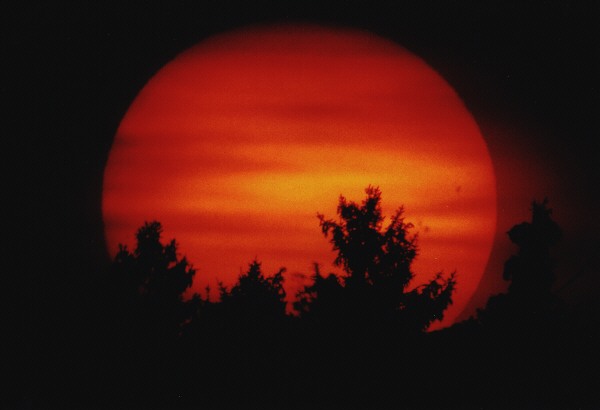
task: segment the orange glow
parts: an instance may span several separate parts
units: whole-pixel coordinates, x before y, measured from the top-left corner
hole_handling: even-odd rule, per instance
[[[492,245],[496,221],[496,191],[491,159],[477,125],[452,88],[419,58],[397,45],[366,32],[305,26],[276,26],[245,30],[214,37],[181,54],[157,73],[144,87],[124,117],[117,132],[105,172],[103,210],[108,248],[114,255],[118,242],[133,245],[134,233],[146,220],[159,219],[165,228],[165,239],[176,238],[182,251],[198,270],[194,290],[203,293],[207,284],[216,289],[217,279],[231,285],[255,256],[262,262],[266,275],[285,265],[288,296],[293,296],[310,272],[313,261],[321,263],[324,271],[332,270],[334,255],[318,227],[317,211],[334,218],[339,194],[351,200],[362,201],[367,184],[381,187],[384,213],[388,216],[402,204],[407,218],[419,233],[420,254],[414,263],[415,285],[432,278],[437,271],[458,271],[458,290],[442,324],[449,326],[471,298],[484,271]]]

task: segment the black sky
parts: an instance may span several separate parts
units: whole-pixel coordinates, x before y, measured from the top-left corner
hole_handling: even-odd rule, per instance
[[[242,26],[270,22],[308,22],[363,28],[393,40],[419,55],[448,80],[469,107],[486,137],[495,164],[500,190],[507,190],[515,183],[513,158],[521,159],[519,172],[524,181],[541,169],[549,192],[534,192],[499,204],[501,210],[507,207],[522,208],[525,216],[531,199],[547,194],[559,221],[567,231],[564,259],[577,264],[577,269],[563,269],[559,279],[564,283],[577,272],[584,272],[563,294],[574,303],[593,304],[598,286],[598,251],[600,225],[598,215],[598,56],[598,7],[593,2],[441,1],[405,2],[240,2],[159,1],[143,3],[92,2],[4,5],[3,41],[8,122],[11,133],[6,135],[9,185],[17,208],[8,221],[17,264],[24,296],[17,292],[19,319],[31,318],[33,294],[44,306],[48,323],[59,324],[77,316],[93,287],[93,277],[105,261],[100,203],[103,168],[119,121],[140,89],[151,76],[178,53],[210,35]],[[482,284],[482,295],[497,287],[502,272],[489,272]],[[501,243],[494,253],[499,261],[512,248]]]

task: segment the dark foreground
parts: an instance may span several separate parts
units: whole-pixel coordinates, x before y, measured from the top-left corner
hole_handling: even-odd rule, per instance
[[[360,332],[340,329],[303,329],[290,325],[284,330],[259,333],[248,331],[217,337],[205,334],[199,346],[193,349],[183,344],[160,350],[149,341],[146,346],[127,346],[126,340],[90,344],[87,352],[77,351],[77,360],[61,364],[49,358],[57,367],[41,369],[33,376],[34,381],[15,408],[140,409],[237,409],[241,408],[284,409],[591,409],[600,407],[600,382],[597,364],[598,329],[572,316],[565,316],[550,327],[484,327],[474,321],[462,323],[444,331],[406,338],[375,327]]]

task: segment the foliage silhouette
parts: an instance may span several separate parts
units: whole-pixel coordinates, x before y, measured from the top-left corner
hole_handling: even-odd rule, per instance
[[[115,258],[113,267],[115,276],[123,283],[124,297],[128,299],[132,304],[140,322],[159,333],[172,336],[178,335],[182,328],[191,318],[199,303],[199,296],[195,295],[189,300],[184,300],[183,294],[191,285],[196,272],[184,257],[179,259],[177,253],[177,245],[174,239],[166,244],[161,244],[162,225],[156,221],[146,223],[136,232],[136,247],[133,252],[129,251],[125,245],[119,245],[119,250]]]
[[[231,287],[220,284],[218,301],[210,302],[197,296],[185,302],[183,292],[190,287],[195,271],[184,258],[178,259],[176,242],[160,243],[162,228],[158,222],[147,223],[137,232],[137,245],[133,253],[122,246],[112,266],[112,277],[121,291],[117,311],[123,325],[107,328],[107,333],[125,346],[115,361],[114,373],[123,394],[106,408],[203,408],[216,409],[258,407],[265,409],[331,408],[335,409],[400,407],[418,409],[441,408],[571,408],[570,404],[586,404],[590,383],[580,376],[566,382],[554,376],[560,371],[573,375],[587,364],[581,361],[580,329],[568,326],[551,293],[552,272],[551,249],[561,235],[545,202],[532,204],[533,219],[509,230],[509,237],[518,247],[518,253],[507,262],[504,273],[511,284],[508,294],[494,296],[476,318],[436,332],[424,332],[433,320],[440,319],[451,300],[456,277],[439,274],[421,286],[412,287],[411,263],[418,253],[417,236],[409,233],[412,225],[404,221],[401,207],[385,226],[381,208],[381,191],[368,186],[365,200],[359,204],[340,198],[337,221],[319,215],[321,230],[337,252],[335,263],[344,270],[345,275],[323,274],[316,263],[311,283],[300,292],[296,306],[298,317],[286,314],[283,268],[270,277],[263,274],[260,262],[254,259]]]
[[[250,328],[258,326],[262,328],[279,324],[286,318],[286,310],[285,291],[283,287],[285,267],[269,277],[265,277],[261,270],[261,263],[255,260],[249,264],[248,271],[244,274],[240,275],[236,283],[229,289],[220,283],[220,310],[222,315],[221,319],[240,328],[243,327]]]
[[[503,278],[511,282],[509,291],[514,294],[525,294],[529,296],[533,293],[549,293],[554,282],[553,262],[550,256],[550,248],[561,239],[561,231],[556,222],[551,219],[552,210],[548,206],[548,199],[541,202],[532,201],[532,221],[519,224],[513,227],[508,233],[509,239],[519,247],[519,251],[506,262],[504,269]]]
[[[556,222],[552,218],[552,211],[548,206],[548,200],[544,198],[542,202],[533,201],[531,207],[531,222],[523,222],[512,227],[507,233],[511,241],[518,247],[518,251],[505,262],[503,274],[503,279],[510,282],[507,294],[491,296],[484,310],[479,310],[478,315],[480,321],[487,324],[495,322],[494,327],[521,326],[524,330],[548,325],[555,320],[561,307],[561,300],[551,292],[555,279],[553,269],[555,264],[550,251],[552,247],[558,243],[562,235],[561,230]]]
[[[365,190],[367,197],[359,204],[340,197],[337,212],[340,220],[326,219],[324,215],[318,214],[322,232],[330,241],[337,254],[334,264],[344,269],[345,275],[341,279],[332,273],[325,279],[316,268],[312,283],[300,292],[297,308],[306,317],[317,317],[321,320],[331,320],[361,326],[379,324],[401,328],[409,332],[425,331],[434,320],[442,320],[445,308],[453,302],[451,297],[456,283],[454,272],[446,279],[439,273],[429,282],[410,290],[406,290],[414,276],[410,266],[418,253],[417,236],[409,233],[413,225],[404,221],[402,206],[395,212],[387,227],[383,227],[384,219],[381,208],[381,191],[376,187],[369,186]]]
[[[184,397],[192,397],[190,406],[200,400],[210,407],[221,408],[238,408],[251,402],[258,402],[264,408],[266,402],[280,396],[280,390],[269,387],[277,384],[276,376],[284,372],[284,347],[290,343],[290,318],[287,314],[284,287],[284,267],[271,276],[264,275],[259,261],[254,259],[231,287],[219,284],[220,299],[214,303],[203,299],[197,316],[184,331],[183,345],[188,359],[185,365],[191,377],[181,382]],[[206,379],[203,374],[210,374]]]
[[[162,243],[163,227],[158,221],[146,222],[137,230],[135,250],[131,251],[121,244],[111,266],[110,277],[116,289],[110,301],[112,316],[110,322],[105,325],[111,329],[112,337],[107,340],[107,345],[112,346],[109,360],[115,368],[113,384],[115,390],[121,389],[120,405],[128,407],[166,406],[179,380],[178,374],[188,352],[182,349],[182,339],[183,331],[195,317],[202,301],[196,293],[189,299],[184,298],[185,291],[190,288],[196,271],[184,257],[179,257],[175,240]]]
[[[456,362],[465,363],[469,357],[475,357],[479,363],[465,366],[466,372],[482,372],[488,380],[473,382],[486,393],[476,397],[475,401],[491,403],[502,408],[541,408],[554,409],[577,408],[597,408],[600,403],[600,397],[597,393],[597,380],[589,377],[595,370],[596,347],[600,336],[597,327],[581,322],[581,314],[568,309],[565,304],[553,291],[554,277],[554,262],[552,249],[561,239],[561,230],[552,217],[552,211],[548,206],[548,199],[533,201],[531,207],[531,221],[515,225],[507,233],[509,238],[518,248],[517,252],[506,261],[502,277],[509,282],[508,292],[491,296],[483,309],[479,309],[475,317],[446,329],[443,333],[447,340],[454,340],[453,344],[474,342],[462,351]]]

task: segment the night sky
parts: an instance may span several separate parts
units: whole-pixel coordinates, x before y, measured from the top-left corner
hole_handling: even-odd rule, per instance
[[[140,5],[88,4],[70,5],[59,3],[4,7],[5,64],[10,72],[3,77],[8,86],[8,123],[15,131],[4,136],[9,145],[8,163],[9,199],[16,202],[16,213],[7,215],[18,268],[17,325],[31,318],[49,329],[80,318],[94,290],[93,282],[107,261],[100,205],[103,171],[115,132],[128,106],[152,75],[179,53],[210,35],[249,25],[277,22],[305,22],[365,29],[392,40],[424,59],[454,87],[477,121],[491,153],[498,183],[498,232],[488,269],[466,316],[484,304],[489,295],[506,289],[501,278],[503,262],[514,250],[504,233],[513,225],[528,218],[530,201],[548,196],[555,218],[564,230],[564,239],[556,253],[559,295],[577,309],[598,308],[596,297],[600,277],[598,255],[600,225],[598,215],[598,66],[598,7],[591,2],[441,2],[361,2],[362,6],[343,2],[297,2],[292,4],[260,2],[209,2],[173,1]],[[47,335],[46,348],[60,346],[70,333]]]

